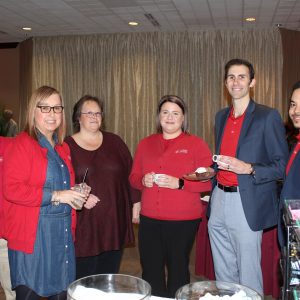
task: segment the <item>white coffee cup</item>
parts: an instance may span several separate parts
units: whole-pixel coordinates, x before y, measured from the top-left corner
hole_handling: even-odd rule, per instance
[[[220,164],[224,166],[228,166],[228,164],[224,162],[220,161],[220,155],[218,155],[214,154],[212,157],[213,162],[218,162],[216,163]]]
[[[219,161],[220,155],[218,155],[214,154],[212,157],[212,161],[215,162]]]
[[[159,183],[159,180],[161,176],[165,176],[165,174],[154,174],[153,177],[153,182],[157,184]]]

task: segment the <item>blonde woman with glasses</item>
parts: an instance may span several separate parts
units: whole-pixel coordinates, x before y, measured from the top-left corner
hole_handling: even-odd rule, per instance
[[[63,142],[65,133],[65,124],[64,105],[61,96],[57,90],[48,86],[42,86],[33,93],[28,106],[25,130],[19,135],[15,139],[7,149],[4,156],[4,221],[4,236],[7,240],[12,283],[12,287],[16,292],[16,299],[38,300],[42,296],[52,300],[66,299],[66,290],[68,286],[75,278],[75,257],[73,239],[75,231],[76,215],[74,201],[81,200],[88,208],[90,200],[86,202],[89,193],[76,191],[71,188],[74,184],[74,174],[68,145]]]

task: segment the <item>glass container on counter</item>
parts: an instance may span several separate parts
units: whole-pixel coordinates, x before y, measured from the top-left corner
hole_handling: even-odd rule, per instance
[[[262,300],[261,295],[256,291],[244,286],[237,284],[219,281],[200,281],[185,285],[178,289],[175,296],[176,300],[198,300],[203,297],[203,299],[209,299],[218,298],[212,296],[217,296],[221,297],[226,296],[232,296],[234,295],[233,299],[238,300],[238,299],[247,300]]]
[[[69,285],[67,292],[67,300],[97,300],[99,299],[104,300],[149,300],[151,296],[151,288],[149,284],[142,279],[132,276],[120,274],[99,274],[82,278],[75,281]]]

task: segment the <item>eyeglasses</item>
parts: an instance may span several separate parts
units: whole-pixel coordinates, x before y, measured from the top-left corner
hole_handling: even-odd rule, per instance
[[[81,114],[85,115],[89,118],[100,118],[102,116],[102,112],[81,112]]]
[[[35,107],[40,108],[41,112],[44,113],[50,113],[52,109],[54,111],[52,112],[59,114],[57,113],[62,113],[62,112],[64,108],[63,106],[42,106],[40,105]]]

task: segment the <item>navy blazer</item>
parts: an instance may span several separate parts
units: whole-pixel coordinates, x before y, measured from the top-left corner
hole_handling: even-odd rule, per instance
[[[299,179],[300,161],[300,153],[298,152],[293,161],[289,171],[286,177],[281,191],[279,212],[279,220],[278,235],[279,241],[281,246],[284,246],[285,242],[284,232],[285,232],[283,229],[284,225],[282,219],[284,200],[287,200],[300,199],[300,183]]]
[[[244,174],[238,174],[238,182],[241,199],[246,218],[250,228],[254,231],[262,230],[278,224],[278,202],[277,180],[283,179],[289,152],[285,135],[285,129],[280,115],[277,110],[263,105],[258,104],[251,100],[246,110],[244,119],[238,143],[235,157],[245,162],[254,164],[255,176]],[[230,106],[216,113],[215,125],[216,154],[220,154],[220,148],[225,126],[230,113]],[[209,203],[208,217],[210,213],[210,205]],[[214,187],[216,184],[216,180],[214,180]]]

